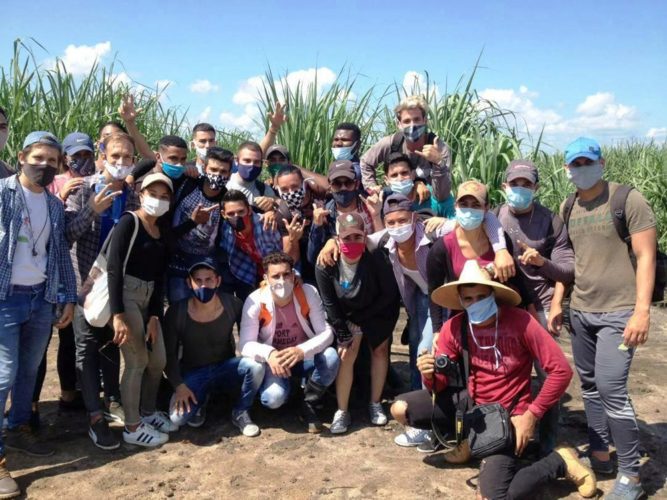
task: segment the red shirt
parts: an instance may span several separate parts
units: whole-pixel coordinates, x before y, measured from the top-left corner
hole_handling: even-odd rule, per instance
[[[246,236],[243,232],[235,232],[235,239],[237,248],[242,252],[247,254],[253,261],[256,265],[258,278],[261,279],[264,273],[262,265],[262,258],[256,246],[253,231],[250,231],[249,235]]]
[[[444,244],[450,258],[454,275],[458,278],[462,272],[465,262],[468,260],[463,254],[459,245],[456,234],[456,231],[452,231],[444,236]],[[490,263],[494,262],[495,254],[490,244],[489,246],[489,250],[481,256],[476,259],[481,268]]]
[[[510,407],[516,395],[520,395],[512,414],[521,415],[528,409],[539,419],[548,409],[557,403],[566,390],[572,377],[572,371],[560,347],[542,326],[527,311],[509,306],[500,306],[496,348],[501,352],[501,362],[496,370],[496,357],[492,349],[480,350],[467,329],[468,348],[470,355],[470,375],[468,383],[468,392],[477,404],[498,402],[506,408]],[[443,325],[437,342],[436,355],[443,353],[458,361],[461,357],[460,335],[463,314],[457,314]],[[534,402],[531,397],[531,373],[534,359],[538,360],[548,375]],[[485,327],[472,327],[480,347],[492,346],[494,342],[495,324]],[[444,374],[435,374],[433,381],[424,379],[425,386],[430,390],[442,391],[448,383]]]

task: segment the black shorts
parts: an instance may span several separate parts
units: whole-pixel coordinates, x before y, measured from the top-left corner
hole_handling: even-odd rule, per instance
[[[433,421],[440,431],[453,437],[455,433],[456,412],[458,407],[464,412],[472,408],[472,403],[465,389],[453,388],[448,388],[436,394],[434,405],[432,395],[428,390],[418,390],[399,395],[396,399],[407,403],[407,411],[406,416],[408,424],[412,427],[431,430]]]

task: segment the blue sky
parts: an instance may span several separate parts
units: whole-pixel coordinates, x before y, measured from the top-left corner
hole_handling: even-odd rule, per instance
[[[43,59],[64,58],[72,71],[84,71],[96,56],[105,64],[116,56],[123,64],[116,72],[146,85],[170,81],[165,102],[190,108],[190,122],[203,118],[219,126],[251,126],[254,115],[255,86],[269,62],[277,75],[292,72],[291,80],[311,79],[317,66],[320,82],[327,82],[345,65],[361,76],[359,90],[374,83],[381,87],[427,71],[442,91],[468,72],[483,49],[482,66],[474,82],[480,94],[519,114],[534,134],[544,125],[549,141],[560,147],[581,133],[593,136],[606,143],[621,139],[654,137],[662,142],[667,136],[667,1],[661,0],[629,2],[623,0],[538,2],[532,1],[341,1],[259,1],[227,2],[204,0],[196,2],[116,0],[110,3],[73,0],[57,3],[36,0],[32,2],[3,2],[0,36],[0,65],[9,64],[14,38],[36,37],[48,50]]]

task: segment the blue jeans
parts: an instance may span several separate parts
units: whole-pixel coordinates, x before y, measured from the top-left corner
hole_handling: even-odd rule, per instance
[[[313,381],[328,388],[334,381],[338,372],[340,361],[337,351],[332,347],[328,347],[322,352],[315,355],[313,359],[303,361],[295,365],[291,370],[292,376],[302,378],[310,376]],[[263,406],[273,409],[280,408],[287,400],[291,390],[291,382],[290,378],[282,378],[274,375],[267,366],[260,390],[260,400]]]
[[[410,318],[409,329],[409,352],[410,374],[410,384],[411,390],[417,390],[422,389],[422,377],[416,365],[416,360],[422,350],[426,349],[430,352],[432,350],[433,332],[429,306],[430,302],[429,296],[417,289],[415,298],[416,314]]]
[[[197,403],[190,406],[190,411],[179,414],[174,407],[174,399],[173,395],[170,404],[170,418],[173,423],[181,426],[188,422],[204,403],[210,390],[215,387],[234,388],[240,387],[240,397],[233,411],[246,411],[250,409],[264,377],[264,365],[248,358],[234,357],[222,362],[208,365],[188,371],[183,377],[183,381],[196,397]]]
[[[9,391],[12,390],[12,403],[9,415],[9,428],[13,429],[30,421],[32,398],[38,370],[52,332],[52,324],[55,306],[44,299],[44,284],[31,287],[20,287],[14,286],[6,300],[0,302],[0,409],[4,409]],[[0,456],[4,455],[4,444],[0,436]],[[0,427],[4,416],[4,410],[0,414]]]

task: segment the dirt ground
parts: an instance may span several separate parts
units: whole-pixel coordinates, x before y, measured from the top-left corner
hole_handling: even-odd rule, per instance
[[[117,451],[107,452],[94,447],[87,435],[86,419],[84,413],[61,413],[57,403],[59,392],[55,363],[58,338],[55,334],[49,349],[49,366],[41,407],[44,434],[58,449],[54,456],[42,459],[9,452],[9,468],[28,498],[209,498],[229,498],[236,495],[249,498],[315,498],[336,499],[361,498],[474,498],[474,491],[467,483],[475,485],[478,463],[457,467],[445,466],[438,455],[425,456],[414,449],[399,448],[392,442],[400,427],[394,420],[384,427],[371,427],[364,405],[353,411],[354,426],[348,434],[335,437],[325,431],[320,435],[307,435],[297,417],[297,402],[276,411],[263,410],[257,403],[251,414],[263,431],[259,438],[244,438],[229,421],[229,403],[212,404],[205,425],[198,429],[186,427],[171,436],[171,441],[159,449],[145,450],[125,444]],[[667,424],[665,420],[667,392],[665,362],[667,355],[667,309],[653,309],[650,341],[635,357],[630,383],[630,392],[639,417],[642,445],[648,457],[641,473],[644,487],[654,498],[667,498]],[[562,438],[581,448],[585,445],[585,419],[576,375],[566,395]],[[570,484],[561,481],[535,495],[535,499],[578,498]],[[402,327],[399,323],[391,357],[399,373],[406,375],[407,350],[399,341]],[[329,421],[335,409],[333,397],[323,410],[323,420]],[[599,481],[600,495],[612,489],[613,477]],[[561,344],[571,361],[569,338],[565,337]],[[121,427],[114,427],[120,437]]]

